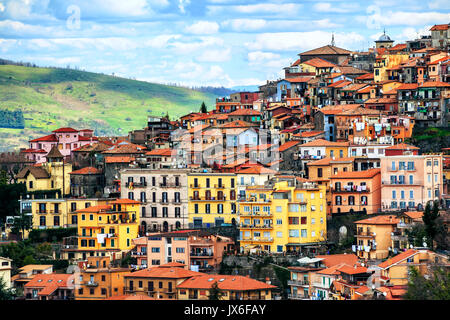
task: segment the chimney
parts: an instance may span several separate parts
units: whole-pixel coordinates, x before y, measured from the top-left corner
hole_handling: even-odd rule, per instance
[[[266,284],[269,284],[270,286],[271,282],[271,281],[269,277],[265,277],[267,278],[264,280],[266,280]]]

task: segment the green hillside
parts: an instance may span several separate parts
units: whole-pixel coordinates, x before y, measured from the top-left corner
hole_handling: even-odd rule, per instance
[[[215,95],[177,87],[162,85],[70,69],[50,68],[38,68],[10,65],[0,65],[0,117],[4,116],[4,121],[0,123],[0,151],[9,150],[21,147],[27,147],[28,140],[47,134],[60,127],[70,126],[78,129],[87,128],[95,129],[95,135],[127,135],[130,130],[145,128],[148,115],[160,116],[168,112],[171,119],[175,119],[192,111],[198,111],[203,100],[207,105],[209,110],[215,104]],[[18,110],[22,110],[23,116],[18,123],[11,126],[4,124],[9,122],[12,115],[16,115]]]

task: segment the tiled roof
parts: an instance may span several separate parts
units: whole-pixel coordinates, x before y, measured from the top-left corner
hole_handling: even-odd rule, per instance
[[[122,142],[102,152],[104,154],[130,154],[135,153],[139,154],[144,152],[145,148],[145,147],[139,145],[126,142]]]
[[[243,276],[235,275],[204,275],[200,276],[193,277],[184,281],[176,287],[179,289],[209,289],[216,281],[219,289],[224,290],[240,291],[255,290],[260,290],[275,289],[277,286],[270,285],[260,281]]]
[[[438,25],[434,25],[430,30],[431,31],[441,31],[448,30],[449,26],[449,24],[442,24]]]
[[[348,85],[352,84],[352,82],[347,80],[340,80],[336,82],[329,85],[328,86],[328,87],[333,88],[342,88]]]
[[[342,273],[349,274],[354,275],[352,274],[357,274],[366,273],[368,269],[365,267],[363,267],[360,265],[355,264],[354,266],[344,265],[337,269],[339,271]]]
[[[364,70],[360,69],[350,66],[339,66],[335,68],[335,70],[340,72],[344,74],[367,74],[368,72]]]
[[[405,143],[401,143],[399,144],[393,145],[386,148],[386,149],[395,150],[411,150],[411,149],[415,150],[419,150],[419,148],[415,146],[406,144]]]
[[[70,172],[69,174],[87,175],[92,174],[101,174],[101,171],[93,167],[87,167],[74,171]]]
[[[278,172],[259,165],[256,165],[245,169],[242,169],[236,172],[236,174],[275,174]]]
[[[397,255],[383,262],[378,265],[380,268],[384,269],[388,268],[394,264],[395,264],[409,258],[414,255],[418,253],[419,251],[412,249],[408,249],[408,250]]]
[[[72,274],[59,274],[54,273],[50,274],[38,274],[33,277],[33,279],[28,282],[25,286],[27,288],[43,288],[39,293],[40,296],[45,296],[51,294],[59,288],[67,288],[73,285],[74,275]]]
[[[334,46],[330,45],[326,45],[326,46],[321,47],[304,52],[299,54],[300,56],[303,55],[350,55],[352,52],[348,50]]]
[[[333,254],[331,255],[316,255],[316,258],[323,258],[322,263],[324,263],[327,268],[340,264],[344,263],[349,265],[353,265],[357,263],[358,259],[358,257],[354,254]]]
[[[58,133],[74,133],[79,132],[79,131],[69,127],[63,127],[65,128],[60,128],[53,131],[51,132]]]
[[[135,160],[135,158],[134,157],[124,156],[126,157],[118,156],[112,156],[108,157],[105,157],[105,163],[129,163]]]
[[[397,99],[395,98],[369,98],[363,103],[366,104],[375,104],[382,103],[380,104],[392,103],[396,103],[397,101]],[[379,111],[375,110],[376,111],[379,113],[380,113]],[[371,110],[373,109],[368,109]]]
[[[145,155],[150,156],[162,156],[169,157],[173,155],[176,155],[176,151],[170,148],[166,148],[162,149],[155,149],[151,151],[145,153]]]
[[[247,116],[254,115],[261,115],[260,111],[259,111],[252,109],[239,109],[234,111],[229,114],[231,116],[240,116],[249,115]]]
[[[32,174],[36,179],[48,179],[50,176],[46,170],[41,167],[32,166],[28,166],[24,168],[16,175],[17,180],[18,179],[24,179],[28,173]]]
[[[324,131],[306,131],[296,134],[294,134],[295,137],[299,137],[304,138],[313,137],[319,135],[324,134]]]
[[[306,77],[301,77],[287,78],[283,80],[285,80],[292,83],[300,83],[307,82],[313,77],[309,76],[309,77],[304,76]]]
[[[64,157],[61,153],[56,145],[54,145],[46,156],[46,158],[64,158]]]
[[[397,89],[397,91],[402,90],[416,90],[418,88],[418,84],[416,83],[403,83],[395,89]]]
[[[370,218],[357,221],[353,222],[356,224],[367,224],[372,225],[370,224],[381,225],[395,225],[399,223],[401,221],[394,215],[380,215],[382,216],[378,216]]]
[[[321,108],[319,111],[326,115],[339,114],[347,110],[355,109],[361,106],[360,104],[346,104],[342,105],[332,105]]]
[[[300,141],[296,140],[290,140],[292,141],[288,141],[281,145],[279,147],[278,151],[281,152],[285,151],[293,147],[294,147],[300,143]]]
[[[254,123],[252,123],[240,120],[236,120],[231,122],[228,122],[218,126],[221,128],[234,128],[251,127],[258,127],[258,124]]]
[[[374,74],[372,73],[366,73],[368,74],[364,74],[359,76],[354,79],[358,80],[370,80],[374,79]]]
[[[361,286],[361,287],[355,290],[355,293],[361,294],[362,295],[367,292],[371,290],[372,289],[370,289],[366,286]]]
[[[197,272],[178,267],[156,267],[154,268],[150,268],[124,274],[124,277],[152,278],[180,279],[187,278],[204,275],[204,273]]]
[[[425,82],[419,86],[420,88],[435,87],[443,87],[450,88],[450,84],[448,83],[443,82],[439,81],[427,81]]]
[[[422,219],[424,213],[420,211],[411,211],[409,212],[404,212],[404,214],[411,218],[411,219],[416,220]]]
[[[378,168],[373,168],[375,169],[371,169],[362,171],[360,171],[338,172],[338,173],[332,176],[331,179],[360,179],[371,178],[377,175],[378,174],[382,171]]]
[[[28,141],[31,142],[41,142],[39,141],[46,142],[56,142],[58,141],[55,134],[52,134],[45,136]]]
[[[304,147],[347,147],[349,146],[349,142],[348,141],[344,142],[336,142],[330,141],[323,139],[317,139],[312,141],[301,145],[302,149]]]
[[[317,68],[332,68],[336,66],[336,65],[325,60],[318,58],[314,58],[304,62],[304,64],[310,65]]]
[[[118,199],[116,200],[111,202],[110,204],[140,204],[142,203],[136,200],[128,199]]]
[[[80,209],[75,212],[79,213],[98,213],[102,211],[109,210],[112,208],[110,205],[98,205],[96,206],[91,206],[86,208]]]
[[[357,91],[364,88],[368,86],[369,85],[364,83],[360,84],[361,83],[357,83],[347,86],[340,91]]]

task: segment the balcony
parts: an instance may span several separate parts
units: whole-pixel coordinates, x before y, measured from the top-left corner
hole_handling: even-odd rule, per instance
[[[239,197],[238,200],[240,202],[246,203],[244,202],[251,203],[270,203],[271,201],[271,199],[258,199],[255,197],[251,197],[247,198]]]
[[[240,217],[255,217],[259,218],[259,217],[263,218],[268,217],[273,217],[273,214],[269,212],[266,212],[262,214],[258,213],[250,212],[243,212],[245,213],[240,213]]]
[[[214,188],[219,189],[225,189],[225,185],[221,184],[222,185],[216,184],[215,183]]]
[[[92,287],[96,287],[98,286],[98,282],[94,281],[86,281],[83,283],[85,286]]]
[[[163,188],[180,188],[182,187],[181,184],[171,183],[165,183],[167,184],[160,183],[160,187]]]
[[[273,226],[271,225],[252,225],[244,224],[240,224],[240,228],[247,229],[265,229],[269,230],[273,229]]]
[[[133,188],[143,188],[147,186],[147,182],[127,182],[126,181],[125,186],[128,188],[132,187]]]
[[[148,253],[144,252],[131,251],[131,256],[134,257],[145,257],[148,255],[146,254]]]
[[[309,286],[309,281],[299,280],[288,280],[288,285],[299,286]]]
[[[344,188],[331,188],[331,191],[334,193],[370,193],[370,188],[369,188],[365,186],[355,186],[346,188],[344,185]]]
[[[197,252],[191,252],[190,255],[190,257],[203,258],[210,258],[214,256],[214,254],[213,253]]]
[[[226,201],[226,197],[225,196],[221,197],[192,197],[192,196],[188,198],[193,201]]]
[[[372,232],[358,232],[357,235],[357,237],[371,237],[369,238],[375,237],[376,234]]]
[[[192,184],[190,184],[190,188],[192,188],[196,189],[201,188],[201,186],[197,184],[198,185]]]

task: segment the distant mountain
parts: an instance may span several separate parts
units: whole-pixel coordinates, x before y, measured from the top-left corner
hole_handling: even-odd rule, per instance
[[[148,115],[161,116],[169,113],[170,119],[177,119],[181,116],[200,109],[203,101],[211,111],[215,106],[215,98],[222,95],[219,91],[209,90],[198,91],[180,87],[157,84],[77,70],[60,68],[40,68],[28,63],[15,63],[5,60],[0,60],[0,113],[5,120],[0,122],[0,151],[28,146],[27,140],[46,134],[60,127],[70,126],[78,129],[93,128],[96,135],[127,135],[129,131],[146,127]]]
[[[248,85],[246,86],[235,86],[230,89],[231,90],[233,90],[237,92],[241,92],[245,91],[250,92],[255,92],[259,91],[259,86],[257,85]]]

